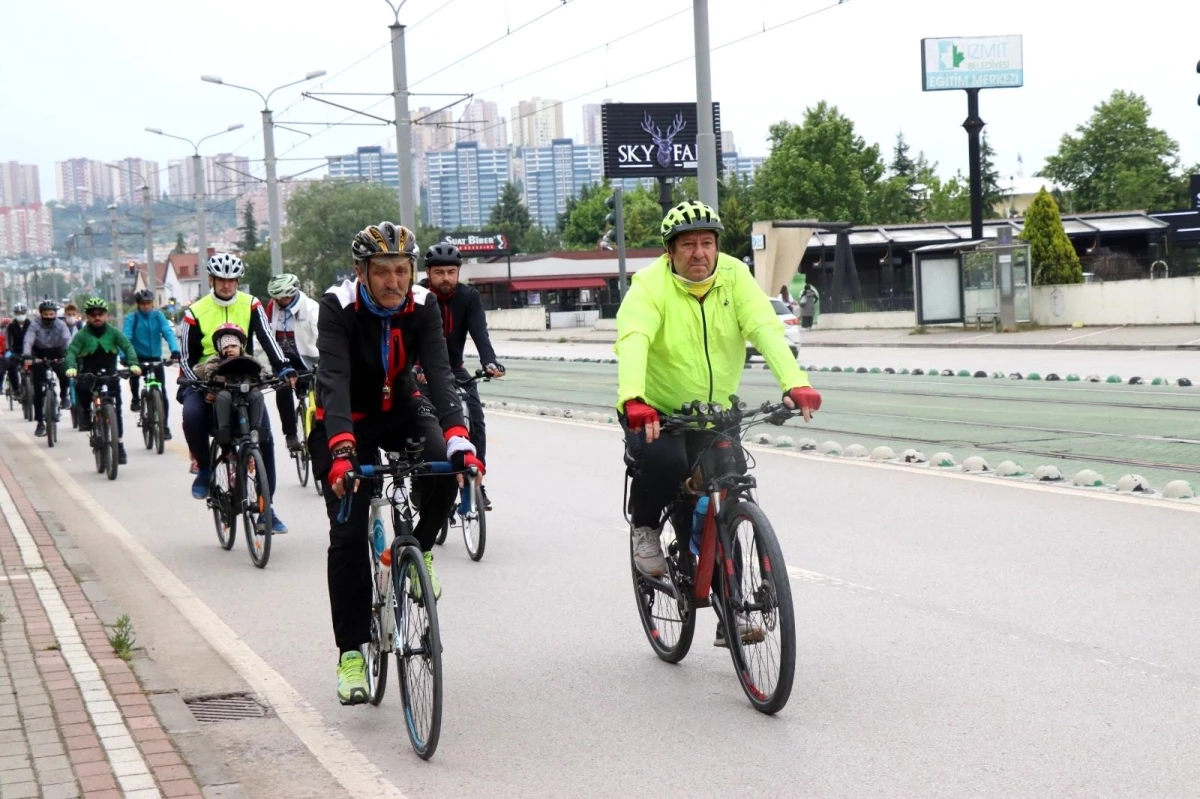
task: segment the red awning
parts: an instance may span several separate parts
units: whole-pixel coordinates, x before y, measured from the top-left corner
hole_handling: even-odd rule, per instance
[[[553,278],[521,280],[511,282],[511,291],[547,291],[573,289],[600,289],[606,287],[606,279],[598,277],[582,277],[578,278]]]

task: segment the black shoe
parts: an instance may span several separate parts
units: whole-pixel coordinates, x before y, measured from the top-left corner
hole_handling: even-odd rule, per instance
[[[127,455],[123,444],[119,444],[118,459],[118,465],[127,465]]]
[[[487,494],[485,486],[480,485],[480,492],[482,500],[483,509],[486,511],[492,511],[492,504]]]
[[[44,423],[39,422],[36,426],[35,432],[35,436],[40,437],[44,437],[46,434],[46,428]]]
[[[131,401],[130,407],[131,411],[138,412],[142,409],[142,405],[140,397],[134,397]]]
[[[166,441],[172,440],[172,434],[169,428],[163,427],[163,440]]]
[[[302,445],[299,440],[296,433],[286,434],[286,445],[289,451],[296,451],[302,449]]]

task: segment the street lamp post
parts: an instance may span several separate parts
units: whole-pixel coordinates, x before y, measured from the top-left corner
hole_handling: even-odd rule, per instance
[[[270,238],[271,269],[274,276],[283,272],[283,263],[281,247],[280,215],[273,134],[273,113],[269,107],[269,99],[276,91],[326,75],[325,70],[317,70],[308,73],[304,78],[276,87],[264,96],[261,92],[249,87],[228,83],[218,76],[202,75],[200,80],[252,92],[263,101],[262,119],[263,125],[265,166],[267,182]]]
[[[708,0],[693,0],[694,32],[695,43],[694,47],[697,94],[697,129],[698,168],[697,176],[699,199],[718,211],[718,189],[716,153],[716,145],[713,118],[708,9]]]
[[[110,287],[110,294],[109,301],[115,305],[117,322],[118,326],[123,325],[123,309],[121,298],[119,262],[119,248],[117,211],[119,207],[115,202],[107,206],[110,215],[111,235],[112,283]]]
[[[245,126],[241,123],[236,123],[229,126],[224,130],[205,136],[194,142],[189,139],[164,132],[160,129],[150,127],[144,128],[148,132],[183,141],[192,146],[194,151],[192,158],[193,176],[193,190],[198,236],[198,271],[201,267],[207,256],[206,223],[205,218],[205,176],[201,157],[199,153],[199,147],[207,139],[240,129]]]
[[[399,23],[400,10],[407,0],[401,0],[395,5],[389,0],[385,0],[394,14],[395,22],[389,28],[391,32],[391,47],[393,66],[393,94],[397,135],[396,148],[398,163],[400,214],[401,224],[411,230],[416,230],[413,190],[411,139],[411,126],[407,80],[405,45],[405,26]]]

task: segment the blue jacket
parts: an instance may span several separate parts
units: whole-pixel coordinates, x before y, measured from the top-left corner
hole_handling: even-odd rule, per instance
[[[129,339],[140,358],[158,359],[163,357],[161,340],[165,339],[171,353],[180,352],[175,333],[168,319],[160,310],[154,309],[147,313],[136,310],[126,316],[124,324],[124,334]]]

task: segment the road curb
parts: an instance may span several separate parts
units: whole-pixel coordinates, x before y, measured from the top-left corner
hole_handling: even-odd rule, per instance
[[[228,767],[220,751],[199,728],[177,687],[166,677],[165,673],[143,647],[136,647],[129,664],[142,690],[154,708],[160,724],[176,747],[204,796],[242,799],[249,796]],[[111,626],[123,613],[84,556],[39,489],[25,475],[14,472],[13,476],[50,535],[63,560],[105,626]]]
[[[1058,344],[1018,343],[984,344],[967,342],[957,343],[935,342],[827,342],[821,341],[807,342],[801,337],[801,348],[848,348],[933,349],[1025,350],[1086,351],[1200,351],[1200,345],[1176,344]],[[614,345],[617,339],[572,338],[564,335],[565,343],[553,339],[530,337],[515,337],[502,339],[506,341],[554,345],[567,344],[589,344]]]

